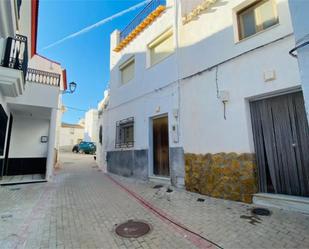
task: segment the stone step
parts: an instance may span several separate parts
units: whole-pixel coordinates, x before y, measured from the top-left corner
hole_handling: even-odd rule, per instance
[[[170,178],[166,177],[153,176],[149,176],[149,181],[156,183],[164,184],[166,185],[170,185],[171,183],[171,182]]]
[[[305,197],[286,195],[278,194],[262,193],[258,193],[253,196],[253,203],[257,205],[272,207],[278,208],[290,211],[294,211],[309,214],[309,197]]]

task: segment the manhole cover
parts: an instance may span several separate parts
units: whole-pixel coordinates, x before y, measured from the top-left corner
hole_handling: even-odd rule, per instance
[[[115,230],[116,234],[122,237],[129,238],[137,238],[146,234],[149,233],[151,229],[149,224],[146,223],[141,221],[136,221],[130,220],[126,222],[117,226]]]
[[[263,216],[268,216],[272,213],[267,209],[263,208],[254,208],[251,210],[252,214]]]

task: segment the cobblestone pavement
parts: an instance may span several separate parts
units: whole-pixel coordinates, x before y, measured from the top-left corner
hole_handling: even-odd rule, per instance
[[[252,206],[239,203],[214,199],[180,190],[167,191],[167,186],[157,189],[153,189],[153,183],[147,183],[115,176],[108,176],[99,171],[91,156],[66,154],[62,156],[63,168],[57,172],[53,183],[42,183],[1,187],[0,192],[0,248],[28,248],[32,249],[41,248],[83,249],[144,248],[172,249],[207,248],[216,247],[201,237],[202,236],[225,248],[309,248],[309,216],[273,209],[270,217],[259,218],[251,217],[248,209]],[[147,221],[152,225],[152,231],[148,235],[135,239],[127,239],[121,238],[114,233],[115,224],[119,224],[130,219],[135,219]],[[197,202],[198,197],[204,198],[205,202]]]

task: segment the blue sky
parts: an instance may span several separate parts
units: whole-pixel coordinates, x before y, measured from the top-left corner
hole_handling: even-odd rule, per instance
[[[78,85],[75,94],[67,94],[63,96],[63,101],[66,106],[73,107],[84,110],[91,108],[96,108],[98,103],[103,98],[103,92],[109,81],[109,69],[110,33],[115,29],[123,29],[142,8],[130,12],[85,34],[66,41],[53,47],[43,50],[41,49],[50,44],[99,21],[139,3],[144,0],[40,0],[39,7],[38,53],[58,62],[67,69],[68,82],[75,81]],[[75,123],[84,116],[84,112],[76,111],[68,109],[63,118],[63,122]]]

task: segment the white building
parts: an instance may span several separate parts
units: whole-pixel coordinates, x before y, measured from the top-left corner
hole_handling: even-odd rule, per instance
[[[9,177],[11,179],[18,179],[18,181],[47,180],[51,179],[53,171],[53,167],[57,158],[57,145],[56,128],[60,121],[61,117],[60,107],[61,103],[60,92],[66,89],[66,73],[59,63],[50,60],[41,56],[36,53],[36,46],[38,11],[38,1],[17,1],[9,0],[0,2],[0,56],[1,60],[0,73],[0,167],[2,182],[6,180],[6,176],[19,175],[28,175],[24,177],[20,176],[15,178]]]
[[[84,135],[84,127],[78,124],[74,124],[62,123],[61,126],[60,130],[60,134],[59,147],[60,151],[72,151],[73,146],[83,141]]]
[[[253,194],[258,201],[264,198],[277,198],[279,193],[285,196],[309,196],[309,160],[307,156],[309,131],[304,108],[298,62],[288,54],[295,44],[288,0],[236,0],[230,1],[208,0],[176,1],[153,0],[141,13],[145,18],[143,22],[138,15],[124,30],[112,32],[111,39],[110,69],[111,73],[109,106],[104,113],[103,125],[109,130],[105,135],[107,168],[109,172],[137,178],[167,180],[178,187],[184,185],[187,189],[215,197],[251,202]]]
[[[96,145],[96,160],[99,167],[105,172],[107,171],[106,157],[107,147],[107,143],[104,141],[107,141],[108,137],[108,131],[107,126],[104,125],[106,122],[105,118],[107,118],[107,116],[105,116],[105,112],[108,107],[109,101],[109,92],[107,89],[104,93],[104,98],[99,102],[98,107],[98,120],[97,127],[98,141]]]
[[[98,122],[98,110],[96,109],[90,109],[85,113],[85,117],[84,134],[84,141],[97,143],[98,139],[98,134],[97,130],[98,130],[97,126]]]

